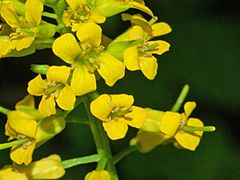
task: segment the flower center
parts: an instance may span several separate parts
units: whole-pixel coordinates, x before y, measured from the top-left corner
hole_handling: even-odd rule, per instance
[[[84,5],[80,5],[80,6],[77,10],[73,10],[69,7],[68,9],[64,11],[63,18],[64,23],[69,26],[71,26],[75,23],[84,23],[89,21],[90,13],[90,8],[88,6]]]
[[[48,82],[47,85],[44,90],[44,95],[49,96],[53,95],[57,98],[61,89],[65,86],[63,85],[65,84],[56,82],[52,81],[54,82]]]
[[[24,150],[25,149],[26,150],[27,148],[28,150],[28,148],[33,142],[33,141],[31,138],[30,140],[22,144]],[[16,138],[16,139],[20,140],[18,139],[22,139],[26,138],[26,136],[22,134],[18,134]]]
[[[99,69],[100,67],[100,62],[98,60],[99,54],[103,51],[104,47],[102,46],[100,46],[96,48],[91,48],[89,44],[89,48],[82,48],[82,50],[81,54],[77,59],[76,61],[77,63],[78,64],[87,66],[89,74],[90,73],[94,73],[96,69]]]
[[[118,121],[118,118],[123,118],[127,120],[131,120],[131,118],[126,116],[125,115],[131,112],[132,112],[132,107],[125,109],[123,109],[119,106],[115,106],[117,107],[114,107],[108,117],[109,122],[110,121],[113,120]]]
[[[159,45],[160,44],[156,43],[151,44],[147,42],[143,42],[138,48],[138,53],[139,51],[140,56],[151,57],[154,52],[154,51],[158,50]]]

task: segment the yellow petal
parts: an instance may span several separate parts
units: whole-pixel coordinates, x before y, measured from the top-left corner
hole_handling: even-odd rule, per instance
[[[44,94],[44,90],[47,84],[47,81],[43,80],[41,77],[41,75],[39,75],[37,76],[28,83],[28,87],[27,90],[29,93],[29,94],[37,96],[42,96]]]
[[[153,29],[152,34],[152,36],[155,37],[167,34],[171,32],[172,31],[171,27],[166,23],[164,22],[160,22],[152,25],[152,31]]]
[[[89,17],[90,15],[89,20],[95,23],[99,23],[97,24],[104,23],[106,21],[106,17],[100,13],[96,12],[90,12]]]
[[[124,138],[127,132],[128,128],[127,124],[123,121],[119,120],[119,121],[112,120],[108,122],[103,122],[103,126],[105,131],[106,131],[108,136],[111,140],[115,140]]]
[[[140,65],[141,70],[145,76],[146,77],[150,80],[153,80],[155,77],[156,76],[158,67],[157,60],[156,58],[152,56],[153,57],[139,57]]]
[[[80,9],[80,5],[82,5],[82,3],[86,4],[86,0],[66,0],[68,4],[71,8],[73,10],[75,10]]]
[[[24,108],[28,108],[35,109],[35,104],[34,99],[32,95],[28,95],[24,97],[25,98],[20,101],[15,105],[15,109],[20,110],[18,109]]]
[[[33,42],[35,38],[36,37],[30,36],[26,36],[28,37],[23,37],[23,38],[16,40],[12,40],[16,43],[16,47],[15,47],[17,51],[21,51],[23,49],[30,47],[30,46]]]
[[[125,67],[123,63],[111,55],[103,52],[99,55],[98,59],[100,63],[100,67],[97,70],[98,72],[105,81],[105,83],[109,86],[113,86],[117,80],[118,80],[124,77],[125,73]]]
[[[26,165],[30,164],[32,160],[32,155],[35,148],[35,144],[37,143],[33,142],[29,142],[29,146],[27,143],[26,146],[28,147],[23,147],[23,145],[20,145],[12,147],[10,154],[10,156],[11,160],[18,164],[19,164],[19,165],[24,163]]]
[[[129,4],[131,8],[134,8],[142,11],[153,17],[154,17],[153,13],[152,12],[148,7],[143,4],[133,1],[129,1]]]
[[[192,112],[196,107],[196,103],[194,102],[186,102],[184,105],[184,109],[185,113],[184,111],[186,118],[188,118]]]
[[[74,32],[78,31],[83,24],[82,22],[73,22],[72,25],[71,30]],[[65,24],[67,24],[66,22]],[[69,24],[69,26],[70,26],[70,25]]]
[[[79,46],[75,37],[70,33],[66,33],[55,40],[53,44],[53,50],[54,54],[61,58],[63,60],[67,63],[69,64],[73,64],[75,59],[81,52],[81,50]]]
[[[15,48],[15,44],[13,43],[8,39],[9,40],[0,40],[0,58],[5,57],[9,52],[10,54],[11,50]]]
[[[25,4],[25,13],[26,21],[36,27],[37,25],[38,27],[41,21],[41,19],[43,8],[43,4],[41,0],[27,0]]]
[[[40,102],[39,107],[39,111],[44,115],[49,116],[56,113],[55,102],[54,96],[52,95],[48,96],[50,97],[43,96]]]
[[[91,102],[90,107],[91,112],[94,116],[103,121],[108,121],[108,117],[112,110],[113,110],[114,106],[112,103],[111,99],[112,99],[110,95],[104,94],[101,95],[96,99]]]
[[[7,170],[9,169],[1,169],[0,172],[0,179],[3,180],[17,180],[15,179],[20,180],[27,180],[29,179],[26,174],[15,171],[15,169],[14,169],[10,168],[12,169]]]
[[[136,142],[140,144],[140,152],[145,153],[146,153],[152,150],[159,145],[164,143],[172,137],[165,135],[161,133],[157,133],[151,132],[142,131],[140,130],[135,138],[131,140],[131,143],[133,143],[133,141],[138,141]]]
[[[133,26],[132,28],[129,32],[128,39],[129,41],[141,39],[143,40],[144,38],[144,33],[143,29],[139,26],[135,25],[137,26]]]
[[[132,106],[132,112],[125,114],[124,118],[126,123],[131,126],[136,128],[140,128],[144,123],[145,119],[146,121],[147,115],[146,111],[142,108],[134,106]]]
[[[176,141],[184,148],[190,150],[194,151],[199,144],[200,141],[203,133],[202,131],[191,132],[185,132],[180,130],[180,131],[177,132],[175,136]],[[187,124],[187,125],[197,127],[203,127],[203,122],[202,124],[201,120],[194,118],[190,118]]]
[[[71,69],[69,67],[65,66],[50,66],[48,70],[46,76],[48,80],[48,81],[55,82],[60,82],[66,84],[67,84],[67,81],[70,74]]]
[[[128,48],[124,51],[123,56],[124,54],[124,64],[126,65],[127,69],[132,70],[130,71],[140,70],[139,60],[138,59],[139,55],[138,54],[138,50],[137,46],[132,46]]]
[[[69,86],[66,86],[62,89],[61,89],[59,94],[56,100],[57,103],[59,107],[63,109],[64,110],[72,110],[74,107],[74,103],[75,105],[76,98],[72,90]]]
[[[154,54],[160,55],[163,54],[165,52],[169,51],[170,45],[168,42],[160,40],[155,40],[157,41],[149,41],[148,44],[150,46],[154,44],[155,44],[159,45],[156,47],[156,50],[150,51]]]
[[[1,3],[1,11],[0,13],[2,17],[7,23],[8,24],[12,27],[17,27],[21,26],[21,23],[17,15],[15,7],[13,2],[8,1]]]
[[[96,47],[100,46],[101,42],[101,40],[102,30],[100,26],[94,23],[83,23],[79,28],[77,32],[77,36],[81,43],[81,45],[85,47],[86,48],[90,46],[91,47]]]
[[[97,171],[99,170],[95,170],[89,173],[85,176],[84,180],[110,180],[110,174],[105,170]]]
[[[111,100],[110,98],[110,100],[113,107],[115,107],[119,106],[121,108],[130,108],[132,105],[134,101],[134,97],[132,95],[122,94],[117,94],[115,95],[110,95]]]
[[[75,94],[80,96],[93,91],[96,90],[96,82],[95,75],[92,73],[88,72],[88,70],[86,66],[82,65],[74,69],[72,76],[71,85],[71,87],[72,89]]]
[[[36,136],[37,122],[34,120],[29,118],[31,118],[31,117],[24,113],[20,111],[10,111],[8,114],[8,126],[15,131],[20,134],[25,135],[25,136],[34,138]]]
[[[165,134],[170,136],[174,136],[174,135],[178,129],[180,125],[182,116],[178,113],[172,112],[165,112],[160,122],[160,131]]]

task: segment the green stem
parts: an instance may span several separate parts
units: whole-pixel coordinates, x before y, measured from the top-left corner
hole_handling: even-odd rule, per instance
[[[54,19],[57,19],[57,15],[52,13],[47,12],[43,12],[42,15],[43,16]]]
[[[209,126],[197,127],[185,125],[185,126],[182,127],[181,130],[188,132],[200,131],[205,132],[213,132],[217,129],[213,126]]]
[[[53,9],[55,14],[56,14],[57,17],[56,20],[58,24],[58,26],[57,31],[61,34],[65,34],[63,33],[69,32],[70,29],[67,27],[65,25],[62,20],[63,13],[66,8],[67,10],[67,4],[65,0],[60,0],[53,6],[52,7]]]
[[[89,109],[90,106],[89,99],[88,99],[84,101],[84,105],[88,115],[90,122],[90,128],[92,132],[93,136],[97,149],[98,154],[102,157],[107,159],[106,169],[111,175],[111,180],[118,180],[118,176],[116,170],[112,157],[111,151],[108,139],[104,130],[102,126],[100,121],[91,115],[91,113]],[[95,98],[97,97],[97,93],[92,93],[89,95],[93,98]],[[100,170],[99,167],[98,169]]]
[[[100,158],[102,159],[98,162],[96,170],[100,170],[98,171],[105,169],[108,159],[104,157],[102,158]]]
[[[0,107],[0,113],[7,115],[11,110],[8,109],[1,106]]]
[[[30,140],[30,138],[25,138],[17,140],[16,140],[9,142],[0,144],[0,150],[7,149],[7,148],[11,148],[13,146],[23,144]]]
[[[62,164],[65,169],[73,167],[79,165],[91,163],[95,162],[99,162],[101,158],[102,157],[98,154],[95,154],[91,155],[82,157],[74,158],[75,159],[70,159],[62,161]]]
[[[158,19],[157,15],[156,17],[155,15],[149,22],[150,25],[153,25]]]
[[[130,146],[128,147],[117,154],[113,157],[114,164],[116,164],[122,159],[129,154],[137,150],[138,149],[137,146]]]
[[[184,85],[184,86],[174,105],[171,109],[172,112],[178,112],[182,105],[188,93],[190,88],[189,85],[185,84],[187,85]]]

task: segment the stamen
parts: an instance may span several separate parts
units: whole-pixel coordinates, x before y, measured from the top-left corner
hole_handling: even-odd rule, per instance
[[[124,116],[127,114],[131,112],[132,112],[132,107],[131,107],[127,109],[121,109],[121,108],[120,106],[116,106],[116,108],[115,106],[108,117],[108,120],[113,120],[118,121],[118,118],[123,118],[127,120],[132,120],[132,118],[127,116]]]

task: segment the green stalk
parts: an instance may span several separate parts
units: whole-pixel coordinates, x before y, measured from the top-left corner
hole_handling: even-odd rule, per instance
[[[42,15],[43,16],[54,19],[58,19],[57,18],[56,14],[51,13],[47,12],[43,12]]]
[[[88,115],[88,117],[90,121],[90,128],[92,132],[93,136],[96,146],[98,154],[103,158],[105,158],[107,159],[106,168],[108,172],[109,172],[111,176],[111,180],[118,180],[118,176],[116,170],[113,160],[109,143],[108,139],[104,130],[102,126],[100,121],[93,116],[92,115],[89,108],[90,106],[89,98],[84,101],[84,106]],[[91,94],[91,98],[92,97],[96,98],[96,94],[97,96],[96,92],[95,94]],[[99,167],[99,166],[103,166],[99,164],[97,169],[100,170]],[[101,162],[102,161],[98,162],[101,163]],[[100,167],[103,168],[105,167]]]
[[[0,113],[7,115],[11,110],[8,109],[1,106],[0,107]]]
[[[189,85],[185,84],[187,85],[184,85],[184,86],[174,105],[171,109],[172,112],[178,112],[182,105],[188,93],[190,88]]]
[[[62,161],[62,166],[63,164],[64,169],[70,168],[78,165],[91,163],[95,162],[99,162],[101,158],[102,157],[98,154],[95,154],[91,155],[82,157],[74,158],[75,159],[70,159]]]
[[[181,128],[180,129],[187,132],[193,132],[197,131],[208,132],[213,132],[217,129],[213,126],[209,126],[197,127],[185,125],[186,126],[184,126]]]
[[[61,34],[63,34],[69,32],[70,29],[67,27],[65,25],[62,20],[63,13],[66,8],[67,10],[67,4],[65,0],[59,0],[56,4],[51,7],[53,8],[55,15],[56,13],[57,18],[56,16],[56,20],[58,24],[57,31]]]
[[[7,149],[7,148],[11,148],[13,146],[23,144],[30,140],[30,138],[25,138],[17,140],[16,140],[9,142],[0,144],[0,150]]]
[[[136,146],[130,146],[128,147],[117,154],[113,157],[114,164],[116,164],[122,159],[129,154],[137,150],[139,148]]]

